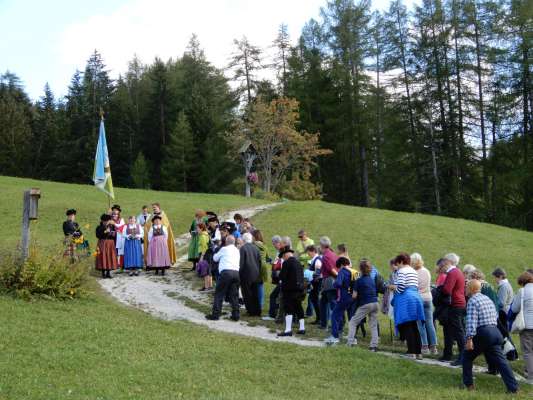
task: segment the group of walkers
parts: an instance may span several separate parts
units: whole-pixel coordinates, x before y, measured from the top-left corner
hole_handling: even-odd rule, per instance
[[[127,218],[127,224],[121,215],[122,211],[120,205],[116,204],[100,217],[100,222],[96,228],[97,245],[95,254],[95,268],[101,272],[103,278],[112,278],[111,271],[120,270],[128,272],[129,276],[138,276],[143,267],[147,271],[154,270],[156,275],[164,275],[166,269],[170,268],[176,261],[176,252],[172,228],[166,215],[158,203],[152,203],[152,213],[149,212],[148,206],[143,206],[139,216],[131,215]],[[71,209],[66,212],[67,218],[63,225],[66,249],[65,255],[74,260],[78,257],[77,252],[84,248],[78,244],[83,235],[81,229],[76,221],[76,210]]]
[[[463,367],[463,385],[469,390],[473,389],[472,364],[475,358],[483,354],[487,361],[489,374],[500,374],[509,392],[514,393],[519,389],[508,359],[515,359],[517,354],[511,339],[510,330],[520,332],[520,340],[526,367],[526,382],[533,385],[533,270],[525,271],[518,279],[519,291],[515,294],[503,268],[498,268],[492,272],[497,288],[493,288],[480,270],[471,265],[459,268],[460,258],[452,252],[436,262],[435,282],[421,255],[402,253],[389,261],[390,274],[386,280],[369,260],[362,258],[354,269],[345,245],[340,244],[334,252],[330,238],[323,236],[316,246],[303,229],[298,232],[298,239],[294,247],[290,237],[273,236],[272,241],[276,254],[270,257],[261,232],[250,221],[237,214],[227,222],[219,223],[217,215],[199,210],[191,229],[193,239],[189,248],[189,257],[200,276],[210,275],[210,282],[216,282],[212,311],[205,318],[217,321],[221,316],[223,303],[225,299],[231,304],[231,319],[237,321],[240,317],[240,297],[249,316],[260,317],[264,298],[264,285],[269,275],[274,288],[269,297],[268,315],[262,318],[286,324],[277,336],[293,336],[293,322],[297,326],[296,335],[305,335],[305,318],[315,316],[314,324],[331,334],[325,341],[328,345],[339,345],[344,325],[348,320],[347,346],[357,345],[358,328],[364,329],[363,322],[368,322],[370,330],[370,351],[377,351],[379,342],[378,315],[380,311],[393,319],[396,334],[407,346],[406,358],[421,359],[426,354],[439,355],[436,327],[438,322],[443,328],[444,344],[439,360]],[[457,344],[458,354],[453,358],[453,345]],[[211,283],[200,290],[212,290]],[[308,300],[304,311],[304,301],[307,295]]]
[[[444,345],[439,360],[463,367],[463,385],[469,390],[473,389],[472,363],[481,353],[485,356],[490,374],[500,374],[509,392],[517,392],[518,385],[508,361],[518,358],[509,332],[519,332],[527,383],[533,384],[533,270],[527,270],[519,276],[517,283],[522,288],[515,294],[503,268],[496,268],[492,273],[496,288],[491,285],[480,270],[470,264],[459,269],[460,258],[452,252],[436,262],[434,283],[421,255],[401,253],[389,261],[390,275],[385,279],[369,259],[362,259],[354,267],[345,245],[339,244],[334,252],[330,238],[322,236],[317,244],[301,229],[294,247],[290,237],[272,236],[275,253],[271,255],[260,230],[255,228],[249,219],[237,214],[222,223],[215,213],[197,210],[190,229],[191,237],[188,254],[193,269],[203,280],[202,291],[214,291],[212,310],[205,318],[212,320],[221,319],[224,300],[230,303],[232,320],[239,321],[241,304],[251,317],[261,317],[265,298],[265,284],[270,278],[273,288],[269,295],[268,314],[261,319],[284,323],[284,328],[276,334],[281,337],[293,335],[293,323],[297,324],[296,335],[306,335],[305,318],[314,318],[313,325],[331,333],[324,341],[329,345],[339,345],[346,322],[348,326],[346,345],[355,347],[359,328],[365,334],[364,324],[368,323],[370,330],[370,351],[378,351],[380,332],[378,318],[379,312],[389,316],[394,323],[395,333],[407,346],[406,358],[422,359],[423,355],[439,355],[436,327],[439,322],[443,329]],[[158,203],[153,203],[151,215],[146,205],[138,217],[130,216],[126,224],[122,218],[120,206],[114,205],[108,213],[102,215],[96,234],[98,241],[96,256],[96,268],[101,271],[103,278],[110,278],[112,270],[122,268],[135,276],[145,266],[163,274],[176,260],[176,251],[170,222]],[[69,210],[64,227],[66,242],[83,234],[75,221],[75,210]],[[453,358],[453,345],[457,344],[458,354]],[[304,311],[304,299],[308,300]]]

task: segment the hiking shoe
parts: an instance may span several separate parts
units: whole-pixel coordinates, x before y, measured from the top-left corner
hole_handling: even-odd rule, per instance
[[[426,345],[427,346],[422,346],[421,353],[424,355],[429,355],[430,353],[429,347]]]
[[[324,342],[328,345],[335,345],[339,343],[339,339],[332,336],[329,337],[324,340]]]
[[[435,346],[430,346],[430,353],[433,355],[438,355],[439,353],[437,346],[433,345]]]
[[[402,354],[401,356],[408,359],[412,360],[416,360],[416,358],[417,358],[415,354],[405,353],[407,354]]]
[[[372,352],[377,352],[378,350],[378,348],[376,347],[369,347],[369,350]]]
[[[355,339],[353,340],[348,340],[346,344],[349,347],[353,347],[357,345],[357,340]]]
[[[442,357],[439,358],[438,361],[443,362],[451,362],[451,358],[442,356]]]
[[[241,319],[240,318],[239,316],[232,315],[230,318],[232,321],[237,322]]]
[[[298,330],[296,333],[299,335],[305,335],[306,331],[304,330]]]
[[[219,317],[212,314],[209,314],[204,317],[208,320],[212,320],[214,321],[219,320]]]
[[[416,354],[416,359],[419,360],[423,360],[423,355],[421,354]]]
[[[276,335],[279,337],[291,337],[293,336],[292,331],[288,331],[290,332],[280,332]]]

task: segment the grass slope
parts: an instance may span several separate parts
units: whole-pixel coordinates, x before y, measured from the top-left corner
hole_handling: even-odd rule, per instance
[[[478,392],[471,395],[459,390],[459,371],[420,365],[404,360],[389,359],[358,348],[315,349],[280,343],[273,343],[213,332],[186,322],[163,322],[134,309],[123,307],[100,295],[92,299],[73,302],[40,302],[32,304],[0,297],[0,355],[0,399],[152,399],[324,399],[332,398],[401,399],[421,398],[434,399],[495,399],[502,398],[504,390],[499,379],[483,376],[477,377]]]
[[[65,219],[65,211],[69,208],[74,208],[78,210],[77,219],[85,235],[94,247],[96,242],[94,231],[99,221],[100,215],[107,210],[108,205],[107,198],[104,193],[89,185],[79,185],[6,177],[0,176],[0,214],[5,228],[14,226],[14,229],[3,229],[0,233],[0,248],[4,249],[16,245],[20,239],[20,229],[22,210],[22,198],[24,190],[33,187],[41,188],[41,198],[39,202],[39,220],[32,224],[32,240],[36,240],[39,246],[49,248],[60,245],[63,237],[62,228],[62,223]],[[175,235],[188,231],[195,209],[202,208],[215,211],[224,210],[230,210],[235,208],[260,204],[265,202],[254,199],[247,199],[241,196],[188,193],[176,193],[133,189],[115,188],[115,198],[113,202],[121,205],[123,217],[126,219],[129,214],[138,215],[142,206],[154,202],[159,202],[171,221]],[[88,223],[90,228],[84,228]]]
[[[314,201],[288,203],[275,208],[270,212],[261,214],[253,221],[269,237],[274,234],[289,235],[296,241],[298,229],[304,228],[316,242],[321,235],[328,235],[335,244],[344,243],[348,246],[350,256],[354,262],[363,257],[369,258],[388,277],[388,260],[402,251],[421,253],[431,271],[436,260],[449,252],[455,252],[461,256],[461,265],[470,263],[475,265],[486,273],[487,280],[491,280],[490,273],[495,266],[502,266],[506,268],[515,286],[517,276],[526,269],[533,267],[533,233],[487,224],[458,219],[363,208]]]
[[[28,303],[0,296],[0,399],[171,399],[180,398],[273,399],[330,398],[407,399],[413,398],[442,399],[503,399],[504,388],[500,380],[485,376],[476,377],[477,393],[459,391],[460,371],[421,365],[405,360],[391,359],[370,353],[364,348],[304,348],[288,344],[264,342],[210,331],[186,322],[164,322],[134,309],[121,306],[101,292],[92,280],[93,297],[76,301]],[[447,251],[454,250],[481,266],[501,262],[515,274],[533,256],[529,246],[532,234],[481,224],[423,216],[360,209],[317,202],[285,204],[256,218],[256,224],[267,233],[294,234],[302,226],[314,237],[327,233],[336,242],[347,242],[353,257],[369,256],[383,268],[388,258],[401,250],[418,250],[430,260]],[[105,208],[103,196],[91,187],[5,178],[0,178],[0,208],[9,226],[19,226],[19,209],[21,192],[25,187],[38,186],[44,191],[40,212],[41,218],[35,231],[41,244],[52,246],[60,240],[64,208],[74,206],[93,223]],[[143,203],[158,200],[168,212],[179,234],[187,229],[192,211],[196,207],[227,209],[255,202],[234,196],[189,195],[118,189],[118,202],[129,212]],[[14,242],[8,229],[0,234],[1,247]],[[528,398],[533,392],[528,388],[523,388],[522,398]]]

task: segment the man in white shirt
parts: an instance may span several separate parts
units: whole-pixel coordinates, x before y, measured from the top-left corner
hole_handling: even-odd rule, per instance
[[[141,212],[137,217],[137,221],[143,228],[147,221],[149,221],[151,217],[151,215],[148,210],[148,206],[144,205]]]
[[[211,320],[218,320],[221,314],[223,299],[228,295],[232,311],[231,320],[238,321],[240,317],[239,303],[238,299],[239,285],[240,253],[235,244],[235,238],[231,235],[226,237],[225,246],[213,255],[213,260],[218,263],[218,271],[220,275],[217,281],[212,310],[212,314],[206,315],[206,319]]]

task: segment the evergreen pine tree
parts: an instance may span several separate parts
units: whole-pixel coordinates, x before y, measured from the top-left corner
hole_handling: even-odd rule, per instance
[[[170,134],[168,142],[163,150],[161,166],[161,187],[166,190],[188,192],[190,176],[194,166],[194,161],[195,155],[193,137],[189,123],[184,113],[180,112],[176,123]]]

